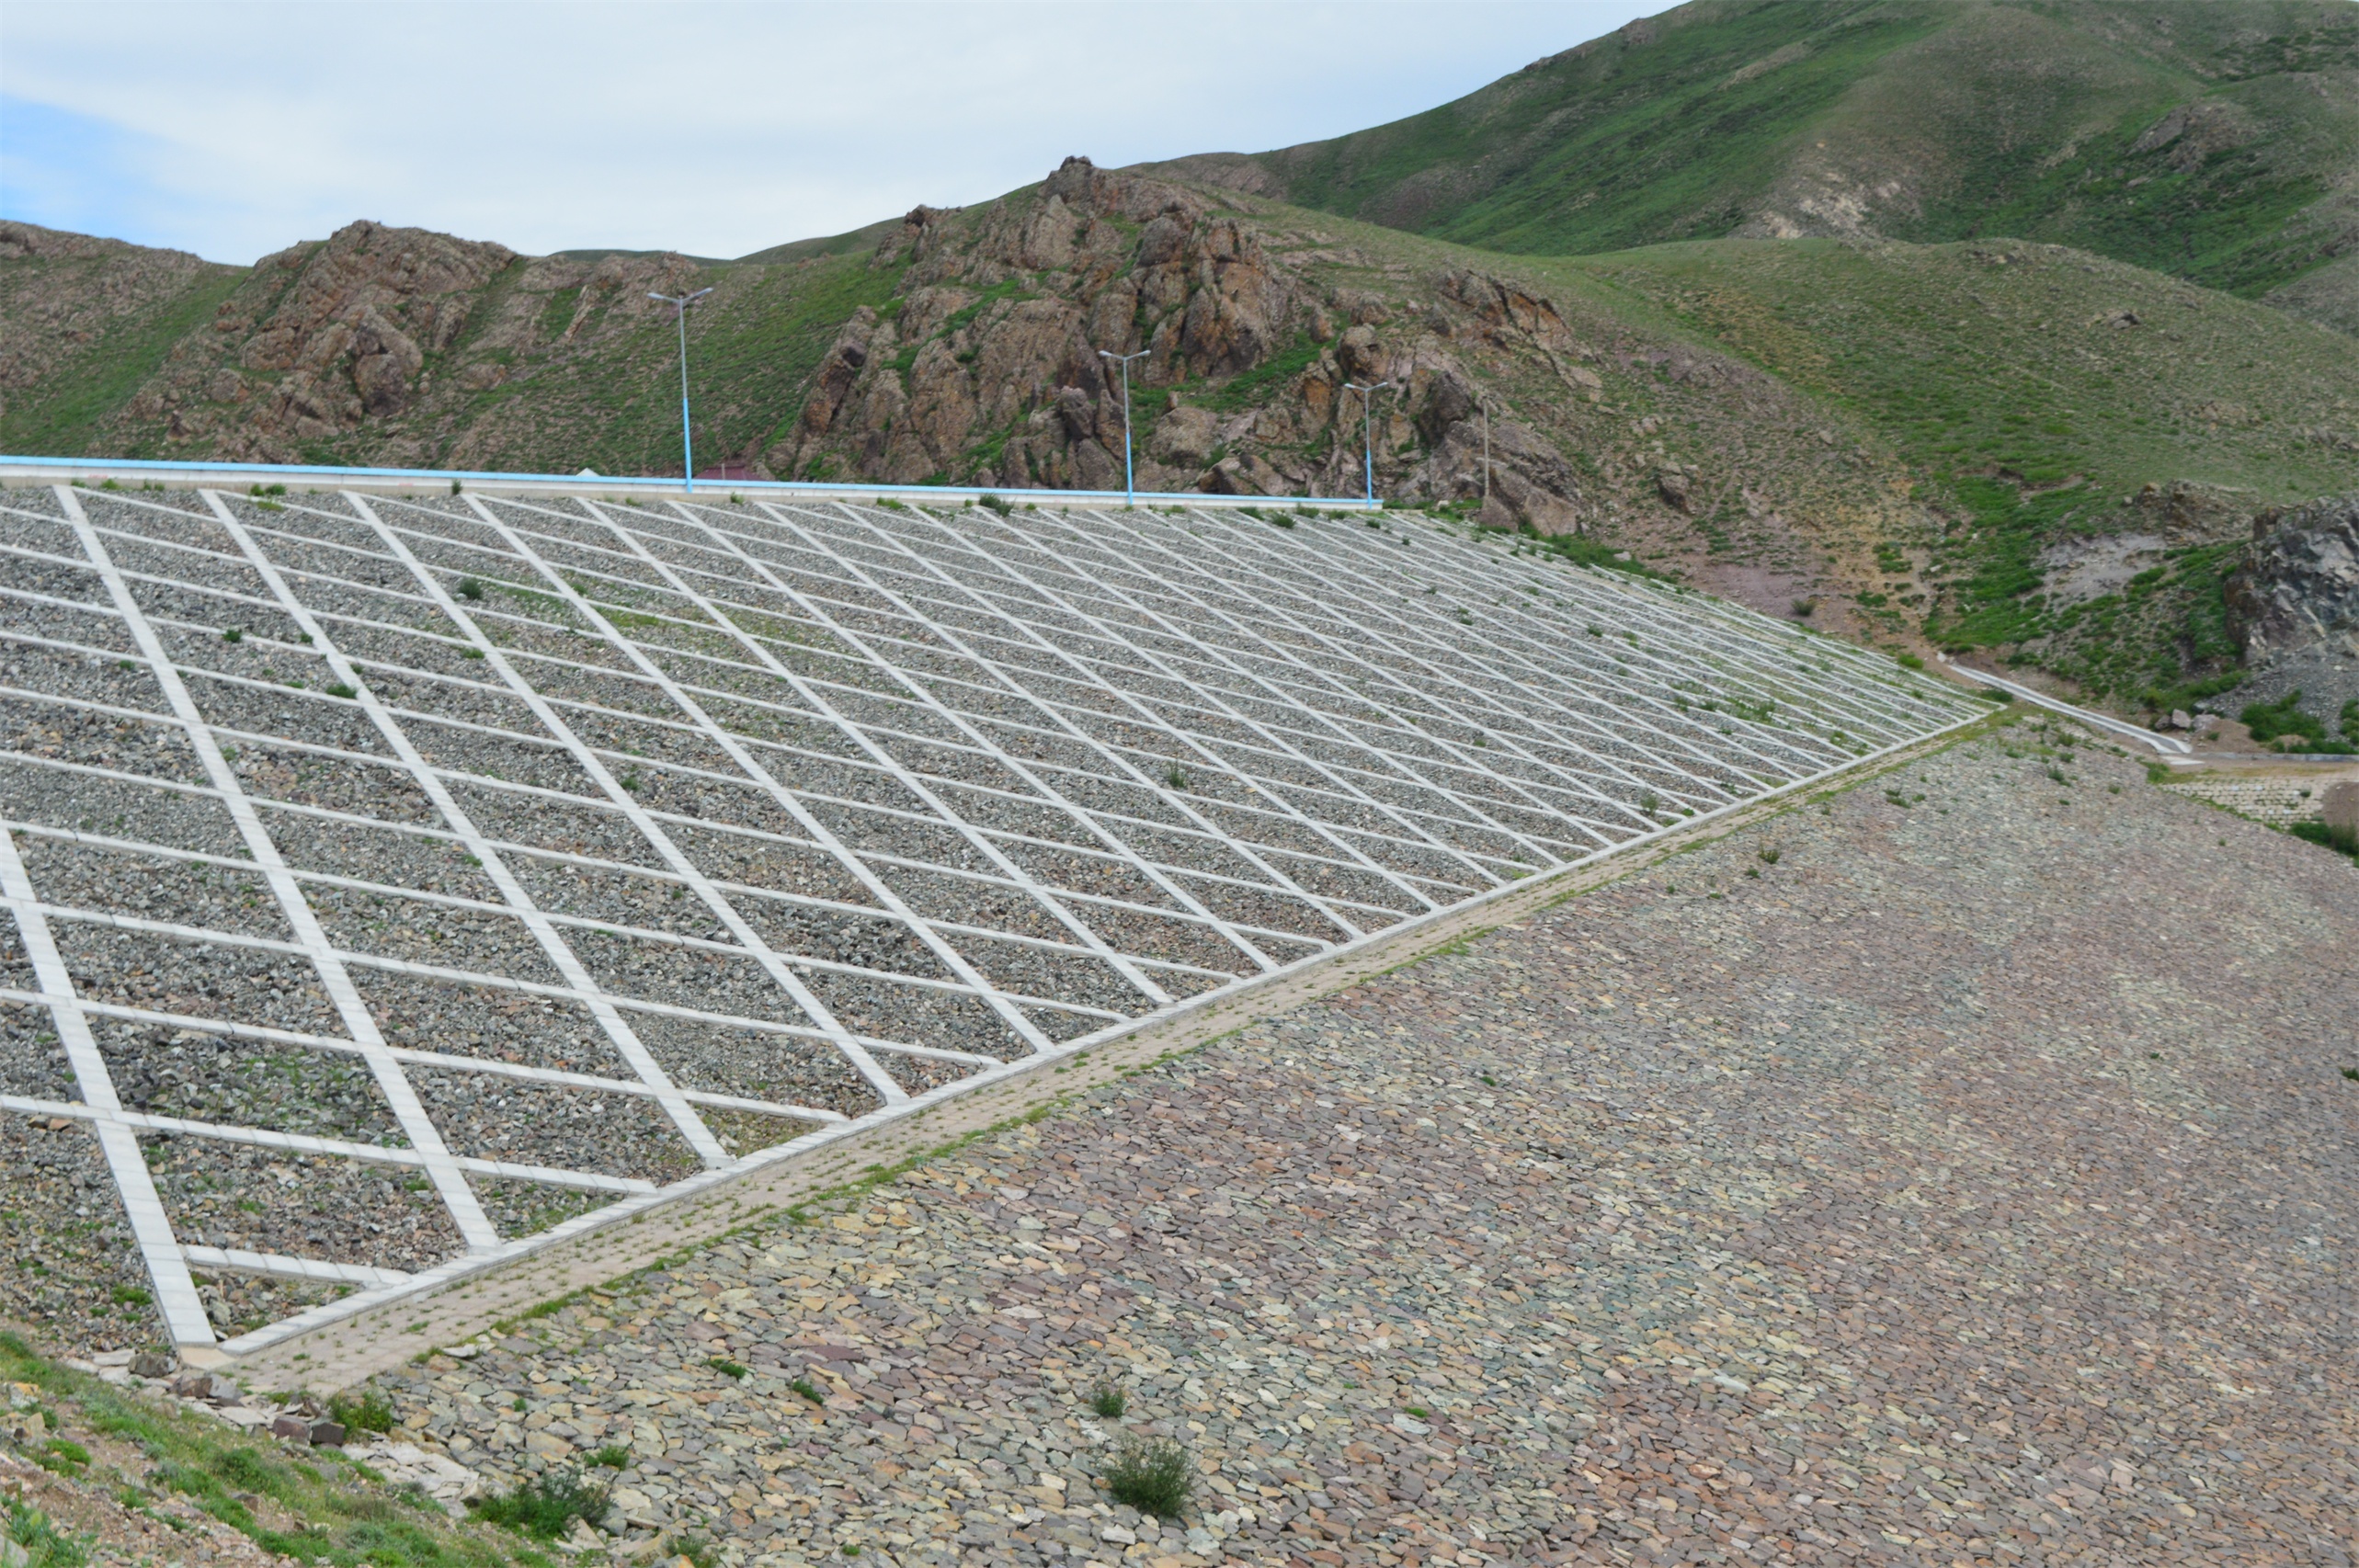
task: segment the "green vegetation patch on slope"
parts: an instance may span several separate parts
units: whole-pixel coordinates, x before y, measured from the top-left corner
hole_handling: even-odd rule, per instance
[[[70,355],[32,387],[11,394],[0,415],[0,450],[19,454],[79,453],[87,450],[103,426],[162,365],[177,343],[203,327],[246,276],[246,268],[206,267],[159,309],[122,318]],[[51,269],[79,267],[77,261],[16,260],[9,263],[9,294],[51,286],[71,287],[69,280],[54,278]]]
[[[688,354],[698,465],[759,452],[773,442],[799,411],[820,362],[856,308],[886,306],[900,275],[896,269],[872,268],[864,257],[825,254],[796,265],[718,267],[700,274],[693,287],[714,286],[715,293],[689,312]],[[485,467],[530,472],[570,472],[585,466],[614,474],[677,472],[680,465],[678,335],[669,312],[652,312],[599,334],[587,321],[579,341],[477,397],[468,422],[472,462]],[[541,320],[561,333],[578,305],[578,289],[553,293]]]
[[[1955,645],[2037,646],[2036,657],[2110,692],[2175,687],[2231,657],[2218,596],[2225,554],[2183,540],[2165,568],[2106,604],[2052,606],[2043,595],[2042,551],[2063,540],[2119,533],[2139,526],[2122,502],[2146,483],[2184,478],[2249,492],[2255,506],[2359,486],[2359,457],[2312,433],[2346,421],[2351,387],[2359,384],[2359,343],[2262,307],[2058,247],[2000,241],[1928,247],[1726,240],[1525,265],[1526,269],[1601,283],[1664,313],[1850,415],[1886,439],[1923,479],[1917,497],[1946,524],[1926,543],[1937,594],[1924,622],[1928,637]]]
[[[203,1416],[192,1416],[65,1369],[40,1355],[13,1334],[0,1333],[0,1381],[36,1389],[50,1429],[81,1433],[80,1460],[69,1467],[72,1479],[108,1484],[126,1507],[151,1511],[157,1492],[178,1493],[203,1512],[253,1539],[263,1550],[306,1563],[329,1563],[340,1568],[500,1568],[510,1562],[545,1566],[545,1556],[481,1527],[455,1528],[438,1504],[416,1490],[395,1491],[332,1448],[295,1454]],[[137,1453],[135,1465],[110,1457],[115,1443]]]
[[[1543,62],[1458,102],[1355,135],[1260,157],[1282,179],[1290,201],[1497,250],[1550,254],[1599,252],[1686,237],[1717,237],[1739,222],[1782,169],[1794,142],[1882,56],[1942,25],[1934,7],[1857,3],[1690,6],[1662,20],[1655,40],[1635,47],[1628,30]]]
[[[2332,259],[2343,224],[2305,222],[2303,213],[2345,184],[2359,149],[2359,108],[2323,85],[2359,68],[2359,6],[2283,0],[1698,0],[1526,67],[1457,101],[1391,124],[1276,152],[1183,161],[1172,166],[1231,182],[1249,161],[1294,203],[1501,251],[1567,256],[1727,235],[1755,222],[1773,233],[1863,231],[1929,244],[2000,233],[2066,244],[2255,297]]]

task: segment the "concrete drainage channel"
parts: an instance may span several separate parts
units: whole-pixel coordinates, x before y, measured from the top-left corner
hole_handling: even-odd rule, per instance
[[[264,495],[61,488],[0,494],[0,698],[13,726],[0,766],[0,879],[25,955],[0,992],[0,1112],[94,1133],[180,1358],[265,1386],[339,1384],[1318,994],[1928,743],[1988,710],[1954,687],[1700,595],[1565,565],[1417,517],[1252,513],[1226,504],[1017,512],[746,497],[610,503],[587,483],[576,494]]]

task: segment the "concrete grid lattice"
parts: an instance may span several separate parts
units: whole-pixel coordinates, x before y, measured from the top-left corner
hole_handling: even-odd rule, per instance
[[[1880,657],[1670,586],[1585,569],[1420,518],[1267,515],[1217,507],[994,511],[814,504],[238,495],[61,488],[0,494],[0,701],[9,727],[0,767],[0,891],[15,918],[0,971],[0,1111],[88,1124],[177,1344],[220,1338],[200,1274],[290,1281],[291,1314],[229,1341],[245,1348],[649,1203],[682,1182],[767,1163],[817,1130],[895,1115],[1167,1010],[1958,722],[1973,700]],[[274,1233],[275,1199],[306,1182],[334,1185],[349,1221]],[[198,1214],[194,1194],[235,1187],[236,1231]]]

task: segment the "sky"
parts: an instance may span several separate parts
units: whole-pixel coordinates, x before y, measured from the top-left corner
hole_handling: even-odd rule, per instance
[[[607,246],[732,257],[790,240],[841,233],[917,206],[968,205],[1039,179],[1072,153],[1109,166],[1207,151],[1260,151],[1382,124],[1442,103],[1663,6],[1601,0],[838,0],[838,4],[388,0],[286,0],[267,4],[11,0],[0,8],[0,217],[245,263],[361,218],[500,242],[525,253]]]

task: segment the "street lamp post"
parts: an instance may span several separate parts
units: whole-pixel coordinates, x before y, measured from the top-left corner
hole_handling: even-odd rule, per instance
[[[1098,350],[1100,357],[1116,362],[1121,366],[1123,393],[1126,506],[1135,506],[1133,469],[1132,433],[1128,366],[1131,360],[1146,356],[1149,350],[1141,350],[1127,356],[1119,356],[1105,350]]]
[[[1347,389],[1362,392],[1363,409],[1363,468],[1366,504],[1373,508],[1375,505],[1373,489],[1373,470],[1372,395],[1374,391],[1395,386],[1395,382],[1387,381],[1371,384],[1347,383]]]
[[[651,292],[649,299],[676,305],[678,319],[685,488],[692,494],[694,472],[689,427],[689,410],[685,332],[685,312],[689,305],[713,291],[710,287],[686,295],[676,297]]]

